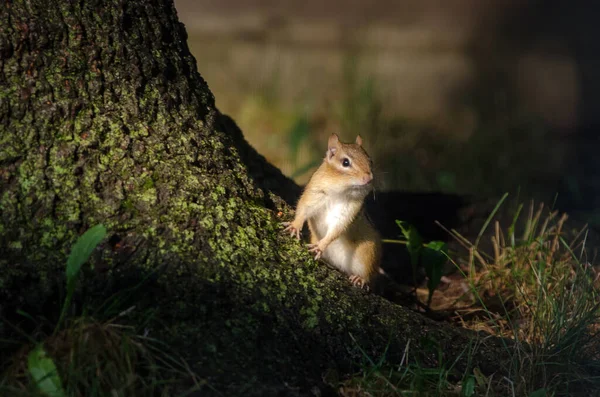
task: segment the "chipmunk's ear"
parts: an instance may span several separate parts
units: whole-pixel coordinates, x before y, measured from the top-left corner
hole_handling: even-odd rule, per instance
[[[327,158],[330,159],[334,156],[339,146],[339,137],[334,132],[330,137],[328,141],[328,145]]]
[[[357,135],[355,143],[360,146],[362,146],[362,139],[360,135]]]

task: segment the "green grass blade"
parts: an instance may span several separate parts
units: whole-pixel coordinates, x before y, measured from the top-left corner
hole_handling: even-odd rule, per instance
[[[523,206],[522,202],[518,207],[516,211],[511,224],[508,230],[508,238],[512,247],[515,247],[516,244],[515,239],[515,230],[518,219],[523,207]]]
[[[89,229],[82,235],[78,239],[72,249],[67,262],[66,274],[67,276],[67,282],[69,282],[77,276],[82,266],[89,258],[92,252],[104,238],[107,232],[105,227],[101,224],[99,224]]]
[[[55,328],[55,334],[60,326],[72,299],[74,291],[76,278],[80,271],[82,266],[89,258],[92,252],[104,238],[107,232],[105,227],[101,224],[99,224],[89,229],[82,235],[78,239],[72,249],[67,262],[66,272],[67,280],[67,293],[61,312],[61,314]]]
[[[470,375],[469,375],[464,382],[462,389],[462,396],[465,397],[470,397],[474,395],[475,389],[475,380],[474,376]]]
[[[508,196],[508,193],[505,193],[501,198],[492,211],[486,220],[483,226],[478,235],[474,245],[476,248],[478,245],[480,240],[492,219],[493,219],[502,204]]]

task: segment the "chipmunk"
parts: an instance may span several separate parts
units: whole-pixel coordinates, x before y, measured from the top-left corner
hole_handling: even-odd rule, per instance
[[[300,232],[305,222],[308,221],[310,236],[309,252],[314,253],[316,259],[322,258],[348,275],[352,284],[361,288],[370,284],[378,273],[383,273],[380,268],[381,252],[381,238],[368,219],[363,209],[365,197],[372,191],[373,174],[371,169],[372,161],[362,146],[362,137],[357,136],[355,143],[342,143],[336,134],[332,134],[328,141],[328,148],[323,162],[309,180],[297,204],[295,219],[291,222],[283,222],[284,230],[300,240]]]

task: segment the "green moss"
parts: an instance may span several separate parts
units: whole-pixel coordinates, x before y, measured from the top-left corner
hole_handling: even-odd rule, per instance
[[[13,241],[9,243],[9,247],[15,250],[21,250],[23,247],[21,242],[19,241]]]

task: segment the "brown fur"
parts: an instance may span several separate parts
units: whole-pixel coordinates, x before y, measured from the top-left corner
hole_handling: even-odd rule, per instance
[[[326,261],[348,274],[353,283],[361,286],[372,281],[374,276],[378,275],[381,255],[381,238],[365,215],[363,207],[365,197],[372,189],[372,161],[362,146],[362,140],[359,135],[354,143],[342,143],[334,133],[329,139],[327,152],[321,165],[312,176],[298,203],[294,221],[286,224],[285,230],[298,237],[304,223],[308,221],[311,238],[310,251],[315,253],[317,260],[322,255]],[[344,160],[348,160],[348,166],[344,166]]]

